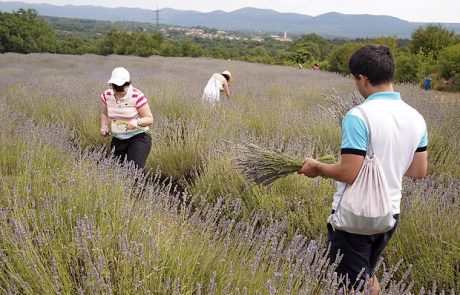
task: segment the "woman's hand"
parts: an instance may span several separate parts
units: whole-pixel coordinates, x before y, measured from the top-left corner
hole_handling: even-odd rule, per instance
[[[139,127],[139,121],[136,117],[136,119],[133,119],[129,121],[126,127],[127,132],[129,130],[133,130]]]
[[[102,126],[100,130],[101,135],[104,136],[108,136],[110,135],[110,131],[108,127],[109,126]]]

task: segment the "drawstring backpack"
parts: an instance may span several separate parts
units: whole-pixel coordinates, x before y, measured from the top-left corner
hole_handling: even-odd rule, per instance
[[[358,106],[357,108],[361,113],[369,130],[368,147],[368,151],[358,175],[353,184],[347,185],[338,203],[337,208],[334,213],[330,215],[328,221],[334,229],[337,229],[351,233],[365,235],[369,235],[387,232],[393,227],[396,221],[393,217],[392,207],[385,176],[376,156],[372,145],[370,124],[367,116],[362,108]]]

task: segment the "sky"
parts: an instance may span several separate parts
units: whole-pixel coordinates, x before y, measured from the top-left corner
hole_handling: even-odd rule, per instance
[[[245,7],[251,7],[271,9],[281,12],[292,12],[314,16],[330,12],[336,12],[348,14],[365,14],[394,16],[407,21],[416,22],[460,23],[460,0],[131,0],[129,1],[123,0],[8,0],[0,0],[3,2],[12,2],[45,3],[57,5],[93,5],[109,7],[133,7],[153,10],[157,8],[173,8],[183,10],[194,10],[204,12],[216,10],[232,11]]]

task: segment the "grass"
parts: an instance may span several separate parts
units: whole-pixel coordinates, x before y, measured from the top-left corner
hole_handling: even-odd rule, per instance
[[[83,157],[78,156],[78,151],[63,150],[48,145],[40,140],[28,140],[28,145],[23,145],[22,155],[0,154],[2,162],[17,162],[21,166],[11,170],[8,176],[15,181],[5,182],[6,175],[2,173],[1,200],[4,209],[0,223],[2,234],[0,241],[1,256],[0,287],[3,293],[24,294],[74,293],[130,293],[134,294],[182,292],[189,295],[198,289],[207,294],[219,294],[226,291],[244,290],[252,294],[267,290],[268,281],[273,288],[283,288],[290,278],[292,292],[309,290],[314,279],[320,281],[322,276],[312,273],[312,282],[303,278],[304,272],[290,273],[291,263],[285,260],[283,252],[289,250],[295,255],[318,255],[323,251],[312,243],[309,248],[313,254],[292,252],[280,238],[283,231],[277,223],[255,228],[251,223],[237,222],[231,227],[232,220],[220,218],[224,205],[210,207],[206,210],[193,213],[183,206],[180,213],[175,213],[174,196],[168,196],[168,189],[158,184],[147,184],[143,199],[136,198],[132,191],[134,183],[131,179],[131,171],[116,166],[112,161],[97,164],[94,160],[102,156],[90,153]],[[35,134],[34,128],[40,129],[40,125],[28,125],[30,133]],[[25,139],[22,134],[7,137],[20,141]],[[317,260],[318,267],[325,261]],[[12,144],[4,147],[12,149]],[[274,273],[277,281],[273,282]]]
[[[3,54],[0,62],[4,67],[0,76],[2,110],[0,140],[1,214],[1,288],[3,293],[111,293],[146,293],[148,289],[158,293],[174,293],[175,288],[184,293],[221,293],[246,289],[249,294],[277,292],[335,294],[340,287],[331,287],[333,279],[315,277],[314,267],[324,267],[321,261],[326,218],[329,213],[335,183],[329,180],[310,180],[302,176],[292,175],[277,181],[270,187],[254,187],[231,165],[236,153],[226,142],[251,141],[260,146],[273,147],[296,157],[335,154],[340,143],[340,130],[336,118],[320,108],[328,103],[321,94],[337,95],[351,104],[354,87],[349,79],[333,74],[299,76],[297,69],[216,60],[119,57]],[[396,285],[410,263],[414,265],[408,279],[415,281],[411,292],[417,293],[422,286],[429,291],[434,280],[441,289],[458,291],[460,256],[458,241],[460,208],[458,199],[459,163],[458,94],[424,92],[411,85],[396,85],[405,100],[419,110],[427,120],[430,140],[430,178],[416,182],[406,181],[405,186],[400,227],[385,253],[387,269],[404,259],[394,276],[394,285],[385,289],[384,294],[404,294]],[[152,129],[153,144],[147,166],[154,171],[159,167],[164,179],[169,177],[188,195],[190,207],[176,211],[180,199],[159,183],[150,185],[140,200],[128,172],[112,164],[97,151],[110,142],[99,135],[99,94],[108,86],[104,84],[112,68],[121,64],[131,70],[135,86],[147,94],[156,122]],[[222,68],[229,69],[238,78],[232,89],[234,97],[213,108],[201,103],[201,92],[209,74]],[[184,75],[184,69],[194,68],[194,75]]]

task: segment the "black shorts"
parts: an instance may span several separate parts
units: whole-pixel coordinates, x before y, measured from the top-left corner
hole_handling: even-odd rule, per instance
[[[133,161],[138,168],[142,169],[145,167],[145,163],[152,146],[152,140],[150,134],[144,132],[127,139],[122,140],[114,137],[112,139],[111,148],[114,152],[115,157],[119,158],[120,162],[129,161]]]
[[[330,250],[329,254],[330,262],[333,263],[339,250],[341,255],[344,254],[336,270],[339,275],[347,275],[350,283],[350,287],[358,280],[365,280],[367,276],[371,277],[374,275],[376,263],[377,263],[382,252],[396,230],[398,224],[399,214],[393,216],[396,220],[394,227],[389,231],[384,233],[371,235],[362,235],[350,233],[339,230],[334,230],[332,226],[328,223],[327,225],[328,233],[328,245],[330,245]],[[359,278],[357,277],[363,268],[365,270]]]

